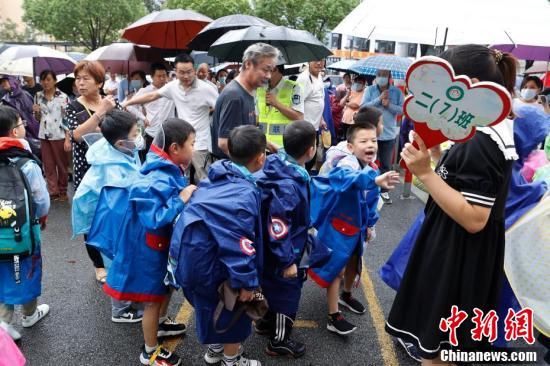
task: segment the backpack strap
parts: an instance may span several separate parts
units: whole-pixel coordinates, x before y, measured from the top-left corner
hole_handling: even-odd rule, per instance
[[[30,228],[30,236],[32,245],[32,249],[31,253],[35,251],[36,246],[36,242],[32,227],[38,223],[38,219],[35,219],[34,202],[31,188],[26,176],[25,175],[22,170],[23,166],[30,161],[35,159],[27,157],[20,157],[15,163],[15,165],[18,170],[24,184],[27,194],[29,209],[29,215],[28,219]]]

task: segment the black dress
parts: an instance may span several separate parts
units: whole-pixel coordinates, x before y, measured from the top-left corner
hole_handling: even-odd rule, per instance
[[[489,220],[484,229],[476,234],[470,234],[446,214],[430,197],[425,208],[426,217],[420,232],[386,324],[386,331],[392,335],[414,344],[423,358],[434,359],[442,348],[449,348],[449,333],[439,331],[440,319],[450,317],[452,304],[468,314],[468,318],[459,326],[457,333],[460,350],[486,348],[487,342],[473,342],[470,332],[474,324],[471,320],[474,315],[473,308],[477,307],[486,313],[490,310],[496,310],[503,270],[505,234],[504,223],[504,210],[513,160],[507,160],[497,144],[488,134],[479,131],[469,142],[453,145],[441,159],[435,171],[449,185],[461,193],[470,204],[491,208]]]

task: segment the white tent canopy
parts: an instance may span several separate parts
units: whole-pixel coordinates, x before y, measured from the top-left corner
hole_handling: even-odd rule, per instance
[[[365,0],[358,5],[332,32],[351,36],[379,40],[440,45],[444,43],[445,31],[447,30],[446,44],[453,45],[470,43],[487,44],[521,44],[543,46],[550,46],[550,32],[546,25],[550,18],[550,5],[547,0],[462,0],[458,2],[451,2],[436,0]]]

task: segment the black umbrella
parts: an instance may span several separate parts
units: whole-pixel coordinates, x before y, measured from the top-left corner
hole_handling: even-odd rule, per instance
[[[188,45],[189,49],[200,51],[208,51],[210,46],[223,35],[229,31],[246,28],[252,26],[274,26],[273,24],[263,19],[254,16],[238,14],[221,17],[219,18],[209,24],[197,34],[193,40]]]
[[[330,50],[321,42],[310,33],[303,30],[296,30],[281,26],[264,27],[260,26],[252,26],[244,29],[230,31],[218,39],[210,48],[209,55],[216,57],[223,61],[240,62],[244,52],[248,46],[259,42],[271,44],[279,49],[288,64],[292,64],[320,60],[332,54]]]

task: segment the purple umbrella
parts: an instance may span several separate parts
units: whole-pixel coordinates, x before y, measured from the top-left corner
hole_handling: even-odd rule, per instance
[[[29,68],[28,72],[32,72],[34,75],[38,75],[45,70],[51,70],[56,74],[69,74],[74,68],[75,62],[71,57],[64,53],[50,48],[41,46],[20,45],[10,47],[0,54],[0,59],[2,62],[2,73],[10,73],[10,67],[15,71],[10,74],[14,74],[19,70],[25,70]]]
[[[491,48],[493,49],[497,49],[503,52],[507,52],[511,53],[519,59],[527,60],[550,61],[550,47],[546,46],[536,46],[517,44],[499,44],[497,45],[492,45]]]

